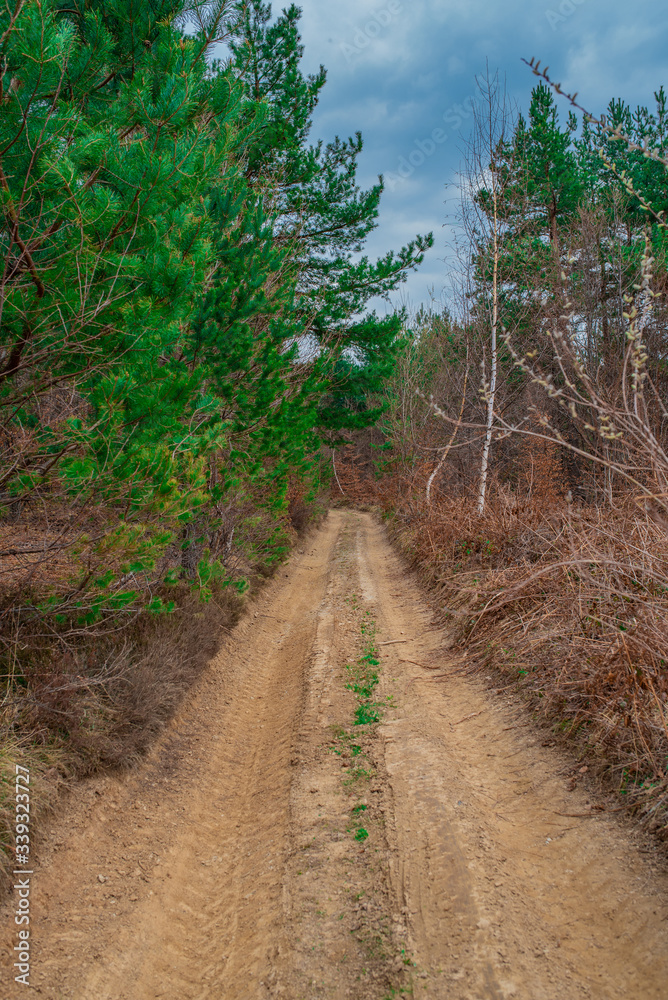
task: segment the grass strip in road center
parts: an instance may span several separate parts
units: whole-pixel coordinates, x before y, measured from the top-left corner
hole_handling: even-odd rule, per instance
[[[376,625],[369,612],[366,612],[361,624],[361,630],[365,643],[362,654],[354,665],[347,664],[345,668],[349,673],[350,679],[346,685],[347,689],[353,691],[357,697],[357,704],[354,715],[354,725],[369,725],[379,722],[381,718],[381,703],[374,700],[373,693],[379,682],[380,657],[376,640]]]

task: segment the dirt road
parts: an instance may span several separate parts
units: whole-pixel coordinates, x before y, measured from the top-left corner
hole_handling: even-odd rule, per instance
[[[597,812],[571,777],[574,768],[541,738],[507,697],[456,675],[433,682],[435,665],[448,672],[448,653],[418,592],[389,548],[382,528],[367,514],[337,511],[260,596],[142,767],[126,776],[97,779],[73,792],[40,850],[33,897],[31,981],[34,991],[51,1000],[255,1000],[279,996],[285,1000],[382,1000],[403,995],[454,1000],[664,1000],[668,995],[668,883],[614,816]],[[379,683],[365,703],[383,715],[379,725],[355,724],[365,687],[355,665],[375,667],[371,646],[380,651]],[[6,959],[14,944],[13,907],[1,914]],[[26,995],[8,976],[6,996]]]

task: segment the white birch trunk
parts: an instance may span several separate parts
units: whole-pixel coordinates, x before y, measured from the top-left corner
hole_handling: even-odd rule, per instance
[[[491,374],[489,386],[487,393],[487,408],[486,431],[483,448],[477,505],[476,512],[480,517],[483,513],[485,507],[489,462],[493,431],[494,407],[497,377],[497,341],[498,319],[498,284],[499,240],[497,183],[495,172],[492,170],[493,182],[493,274],[492,297],[491,350]]]

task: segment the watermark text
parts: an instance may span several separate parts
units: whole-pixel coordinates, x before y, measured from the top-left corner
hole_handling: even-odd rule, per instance
[[[476,98],[476,94],[471,94],[461,102],[454,104],[444,112],[441,119],[446,127],[439,126],[433,129],[428,135],[414,140],[413,148],[399,159],[395,170],[384,175],[385,181],[390,190],[394,190],[399,184],[408,180],[430,157],[434,155],[439,147],[446,143],[451,134],[459,131],[466,122],[472,117]]]
[[[545,16],[553,32],[556,31],[558,27],[562,24],[581,6],[587,1],[585,0],[562,0],[556,9],[552,8],[545,10]]]
[[[384,6],[375,10],[363,26],[359,27],[350,42],[342,42],[340,48],[348,63],[352,63],[354,59],[365,51],[372,43],[392,22],[396,16],[403,12],[404,6],[402,0],[389,0]]]
[[[16,894],[15,923],[17,930],[17,940],[13,950],[14,959],[15,981],[26,986],[30,986],[30,897],[32,869],[30,863],[30,770],[17,764],[15,778],[15,847],[14,890]]]

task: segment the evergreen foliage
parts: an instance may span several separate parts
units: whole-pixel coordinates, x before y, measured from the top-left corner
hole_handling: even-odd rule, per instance
[[[0,504],[8,523],[19,523],[40,509],[65,528],[45,544],[68,553],[68,579],[57,579],[30,612],[90,623],[139,602],[157,611],[163,606],[154,589],[174,581],[174,552],[183,549],[182,570],[206,595],[213,580],[227,578],[219,553],[224,511],[232,494],[245,496],[257,510],[281,511],[289,481],[295,477],[309,484],[323,437],[373,422],[380,411],[368,401],[391,372],[400,346],[401,317],[380,318],[366,310],[370,299],[393,290],[420,261],[432,238],[424,237],[374,263],[361,254],[376,221],[383,180],[364,193],[355,181],[361,136],[310,145],[311,119],[326,73],[306,78],[300,72],[299,8],[292,6],[273,23],[269,4],[170,0],[25,0],[0,12],[0,200],[3,214],[0,355]],[[230,49],[227,61],[211,58],[222,41]],[[262,543],[278,553],[276,537]]]
[[[637,148],[613,139],[607,130],[585,119],[580,126],[572,112],[563,126],[551,89],[541,82],[534,90],[527,120],[519,116],[512,140],[496,149],[496,169],[501,193],[502,235],[500,260],[502,324],[521,350],[540,349],[546,332],[560,323],[566,306],[574,308],[583,331],[583,355],[591,369],[615,373],[626,343],[625,295],[634,296],[640,280],[646,228],[649,223],[657,276],[666,275],[666,231],[655,218],[668,207],[665,166],[643,153],[643,149],[665,157],[668,141],[668,111],[664,89],[655,94],[656,112],[640,107],[634,111],[621,100],[612,100],[602,121],[609,126],[618,127]],[[491,250],[483,240],[475,249],[474,258],[478,273],[477,293],[484,299]],[[665,379],[665,348],[658,330],[656,338],[649,336],[655,377]],[[484,187],[475,196],[483,211],[491,211],[489,193]],[[657,214],[652,218],[642,202]]]

